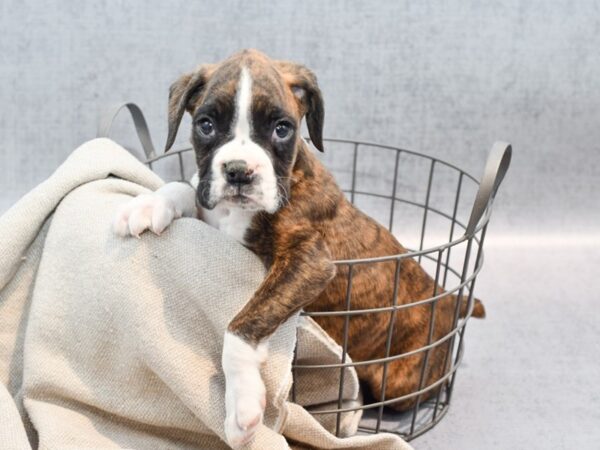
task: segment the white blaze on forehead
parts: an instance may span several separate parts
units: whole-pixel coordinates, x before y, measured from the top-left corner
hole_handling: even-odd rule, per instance
[[[242,139],[250,139],[251,127],[250,118],[252,95],[252,80],[246,67],[242,67],[240,77],[236,99],[236,122],[234,132],[235,136]]]

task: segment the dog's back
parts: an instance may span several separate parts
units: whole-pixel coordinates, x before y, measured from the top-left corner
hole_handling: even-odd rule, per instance
[[[388,230],[352,205],[337,186],[332,176],[312,154],[305,152],[298,156],[306,159],[299,166],[310,175],[295,184],[292,194],[296,199],[306,197],[307,202],[300,203],[313,205],[311,215],[324,238],[333,260],[340,260],[377,257],[404,253],[407,251]],[[390,356],[415,350],[428,344],[430,320],[434,321],[431,343],[440,339],[452,329],[456,311],[456,296],[448,295],[438,301],[433,313],[433,302],[396,311]],[[394,302],[394,283],[396,272],[396,260],[384,262],[354,265],[352,271],[351,310],[358,310],[392,306]],[[391,317],[389,312],[353,315],[349,320],[348,353],[355,362],[386,357],[386,344]],[[400,305],[424,300],[444,292],[414,259],[408,258],[401,261],[396,303]],[[388,364],[385,398],[389,400],[418,390],[425,351],[399,359]],[[345,311],[348,285],[348,266],[338,266],[336,276],[315,301],[306,307],[306,311]],[[423,387],[430,385],[443,376],[449,340],[430,350]],[[374,397],[379,400],[382,396],[383,364],[357,366],[359,377],[368,384]],[[314,317],[320,325],[339,343],[343,342],[345,316]],[[413,398],[389,405],[400,410],[410,408],[417,400]],[[482,303],[476,300],[473,312],[473,317],[483,317],[485,313]],[[466,314],[466,298],[462,299],[460,315]],[[313,179],[319,181],[319,185],[311,185]]]

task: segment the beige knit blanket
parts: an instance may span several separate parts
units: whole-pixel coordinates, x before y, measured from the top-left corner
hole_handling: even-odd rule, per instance
[[[81,145],[51,177],[32,191],[0,218],[0,449],[128,448],[143,449],[227,449],[223,439],[224,403],[224,378],[220,367],[222,338],[228,322],[254,292],[265,273],[255,255],[231,239],[196,219],[178,219],[160,238],[146,232],[140,240],[116,238],[111,229],[111,219],[118,205],[132,196],[158,188],[164,182],[126,151],[109,139],[97,139]],[[264,422],[248,449],[316,448],[409,449],[409,445],[392,435],[335,438],[329,431],[336,421],[309,414],[305,408],[288,400],[292,382],[291,365],[298,327],[299,357],[305,361],[339,362],[339,347],[312,321],[294,317],[282,326],[270,340],[270,354],[262,372],[269,397]],[[305,372],[296,379],[297,402],[306,406],[334,400],[337,395],[339,370],[327,372]],[[348,371],[344,392],[348,406],[361,402],[355,372]],[[342,417],[342,434],[353,435],[360,416],[350,412]]]

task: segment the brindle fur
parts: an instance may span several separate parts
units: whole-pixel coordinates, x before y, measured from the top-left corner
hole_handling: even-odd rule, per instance
[[[344,311],[349,269],[343,265],[336,270],[333,260],[377,257],[407,252],[388,230],[354,207],[345,197],[331,175],[309,150],[298,134],[278,173],[287,169],[283,191],[290,201],[273,214],[257,212],[245,236],[246,245],[261,257],[268,269],[267,276],[251,299],[230,323],[229,330],[255,344],[271,335],[281,323],[302,308],[308,311]],[[237,75],[242,64],[251,70],[254,83],[252,112],[253,120],[259,123],[269,115],[265,112],[273,107],[272,97],[299,123],[305,114],[312,141],[322,150],[323,104],[314,75],[304,67],[292,63],[272,61],[257,51],[245,51],[231,58],[216,72],[213,66],[202,66],[196,75],[184,76],[172,87],[169,142],[174,139],[173,120],[179,121],[186,107],[193,116],[206,102],[234,98]],[[354,265],[351,298],[351,310],[392,306],[396,262]],[[388,312],[352,316],[349,322],[348,353],[355,362],[385,357],[386,340],[392,314]],[[405,353],[427,344],[432,304],[397,310],[390,355]],[[405,305],[444,292],[414,259],[403,259],[396,303]],[[425,353],[420,352],[412,356],[395,360],[388,365],[385,399],[393,399],[417,390]],[[434,342],[452,330],[457,298],[448,294],[436,303],[433,337]],[[448,346],[440,345],[430,351],[424,386],[430,385],[443,375]],[[374,397],[380,400],[382,392],[383,364],[357,366],[358,375],[369,387]],[[344,317],[317,317],[316,321],[339,343],[343,341]],[[210,149],[203,148],[193,135],[200,175]],[[417,398],[389,405],[400,410],[411,407]],[[476,300],[474,317],[484,317],[483,305]],[[298,85],[307,93],[298,101],[292,91]],[[254,139],[262,146],[269,144],[258,134]],[[172,93],[181,90],[175,101]],[[462,304],[461,315],[466,312]]]
[[[354,207],[345,197],[330,174],[310,151],[301,143],[292,176],[291,203],[274,215],[263,213],[257,216],[246,236],[248,246],[272,267],[269,276],[250,302],[231,323],[230,328],[255,341],[273,332],[279,324],[302,306],[307,311],[344,311],[348,282],[348,267],[341,266],[332,280],[327,283],[333,271],[329,260],[365,258],[405,253],[404,249],[388,230]],[[354,265],[351,295],[351,310],[392,306],[396,262]],[[355,362],[385,357],[386,340],[391,317],[390,312],[352,316],[349,322],[348,352]],[[428,304],[399,310],[396,316],[390,355],[401,354],[427,345],[432,306]],[[414,259],[405,259],[401,262],[397,304],[406,304],[426,299],[434,295],[435,282]],[[396,360],[389,364],[385,398],[390,399],[417,391],[424,355],[422,351],[416,355]],[[456,304],[455,296],[445,296],[436,305],[433,340],[440,339],[452,329]],[[383,364],[357,366],[359,377],[368,384],[375,398],[382,398]],[[448,346],[440,345],[430,352],[425,386],[435,382],[442,374]],[[344,317],[315,317],[316,321],[340,344],[343,340]],[[399,410],[409,408],[415,403],[414,399],[390,405]],[[474,316],[483,316],[483,306],[477,302]],[[273,280],[282,282],[274,287]],[[436,293],[444,292],[439,286]]]

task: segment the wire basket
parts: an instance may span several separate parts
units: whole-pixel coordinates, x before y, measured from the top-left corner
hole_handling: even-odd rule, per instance
[[[392,432],[410,441],[436,425],[448,411],[457,374],[464,352],[464,336],[467,323],[473,312],[476,279],[483,265],[483,246],[496,192],[509,166],[512,150],[509,144],[498,142],[492,147],[481,181],[454,165],[421,153],[387,145],[343,139],[323,139],[328,146],[322,162],[332,171],[349,200],[388,228],[404,244],[411,242],[407,253],[373,258],[337,261],[338,272],[347,274],[346,298],[340,298],[343,310],[305,312],[301,313],[316,320],[328,317],[343,318],[341,361],[334,364],[302,364],[295,360],[292,369],[295,374],[303,370],[339,370],[339,394],[335,407],[308,409],[313,415],[330,415],[335,421],[335,434],[339,437],[342,414],[362,409],[363,415],[358,430],[362,433]],[[161,175],[170,180],[190,180],[195,166],[192,147],[188,145],[174,149],[163,155],[156,155],[142,111],[135,104],[125,103],[110,108],[100,121],[98,136],[108,136],[115,116],[125,106],[132,115],[146,158],[145,163],[154,171],[162,164]],[[392,297],[389,306],[360,310],[352,309],[352,273],[357,266],[395,263]],[[362,361],[351,360],[348,354],[348,332],[351,319],[366,314],[389,314],[389,325],[386,340],[385,357]],[[400,354],[392,354],[393,333],[397,311],[428,305],[430,309],[427,344]],[[444,288],[444,293],[432,292],[430,298],[399,305],[394,300],[399,287],[401,261],[413,257],[431,274],[435,275],[435,285]],[[349,369],[368,365],[382,365],[381,389],[378,400],[366,399],[363,405],[347,407],[343,400],[344,380]],[[420,368],[418,387],[411,392],[395,398],[385,398],[389,364],[398,359],[419,356]],[[448,293],[458,297],[450,331],[434,340],[433,331],[437,304]],[[429,356],[438,348],[444,347],[443,373],[428,382]],[[412,405],[410,410],[402,412],[391,411],[388,407],[408,400]],[[459,313],[462,298],[467,299],[467,311],[463,318]],[[295,389],[292,385],[292,400],[295,401]]]

